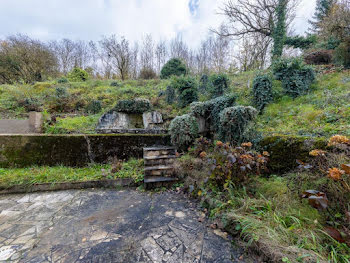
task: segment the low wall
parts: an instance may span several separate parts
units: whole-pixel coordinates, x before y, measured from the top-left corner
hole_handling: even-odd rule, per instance
[[[43,120],[43,118],[42,113],[38,112],[30,112],[29,115],[29,119],[22,120],[18,119],[0,119],[0,134],[23,134],[40,133],[42,132]]]
[[[142,157],[144,147],[160,145],[169,145],[170,137],[166,135],[109,134],[110,135],[97,134],[95,135],[0,135],[0,167],[23,167],[37,165],[45,165],[52,166],[56,165],[75,166],[85,166],[91,163],[105,163],[109,161],[114,157],[121,159],[127,159],[133,157],[137,158]]]

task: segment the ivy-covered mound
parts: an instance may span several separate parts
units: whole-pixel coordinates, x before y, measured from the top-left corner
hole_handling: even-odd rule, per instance
[[[219,115],[222,110],[228,107],[234,106],[236,99],[237,98],[233,95],[228,95],[230,96],[223,96],[215,98],[214,99],[203,102],[193,102],[191,105],[191,111],[194,116],[203,118],[209,123],[209,127],[210,131],[215,132],[219,131]]]
[[[282,87],[286,95],[290,96],[294,98],[307,93],[310,89],[311,84],[315,81],[315,73],[312,67],[307,65],[300,59],[286,59],[284,58],[277,61],[273,64],[273,72],[276,79],[282,81]]]
[[[219,136],[222,140],[226,142],[230,142],[231,144],[236,145],[242,142],[245,138],[245,133],[247,130],[248,126],[251,122],[255,118],[257,114],[257,110],[250,106],[235,106],[233,107],[229,107],[223,110],[220,114],[220,125]]]
[[[254,80],[253,83],[252,91],[253,99],[253,103],[256,108],[259,112],[262,112],[266,105],[273,101],[272,84],[272,78],[268,75],[257,75]]]
[[[128,113],[143,113],[151,110],[151,105],[150,101],[146,99],[138,98],[139,99],[129,100],[122,100],[118,101],[117,105],[113,108],[114,111]]]
[[[194,141],[199,135],[198,136],[199,127],[198,129],[198,124],[196,119],[193,115],[189,114],[186,114],[181,116],[177,116],[171,123],[169,129],[172,144],[176,145],[179,150],[182,151],[187,149]]]

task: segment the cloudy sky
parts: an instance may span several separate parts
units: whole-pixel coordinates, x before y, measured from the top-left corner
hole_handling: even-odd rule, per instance
[[[165,40],[173,38],[180,33],[185,41],[194,48],[206,36],[208,29],[217,27],[221,22],[223,18],[217,14],[224,0],[0,0],[0,39],[12,34],[22,33],[44,41],[63,38],[86,40],[99,40],[101,36],[114,34],[125,37],[131,41],[140,41],[145,34],[151,34],[155,40]],[[307,21],[313,14],[316,0],[301,0],[294,27],[296,33],[303,33],[307,28]]]

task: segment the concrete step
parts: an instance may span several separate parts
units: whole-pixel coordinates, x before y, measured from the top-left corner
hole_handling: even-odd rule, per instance
[[[162,176],[166,175],[171,176],[174,174],[174,168],[173,166],[163,165],[157,165],[159,166],[155,166],[145,167],[144,170],[145,176]]]
[[[169,177],[155,176],[147,176],[144,178],[144,182],[146,183],[150,183],[165,182],[170,182],[177,181],[178,179],[173,177]]]
[[[174,147],[146,147],[148,148],[143,148],[143,153],[144,157],[151,157],[167,155],[175,155],[176,151]]]
[[[154,156],[144,157],[144,165],[147,166],[151,166],[168,165],[172,165],[174,162],[176,158],[176,155],[162,155],[160,156]]]
[[[146,176],[144,180],[145,185],[145,189],[149,190],[162,187],[166,187],[168,188],[178,181],[178,179],[173,177],[152,176]]]

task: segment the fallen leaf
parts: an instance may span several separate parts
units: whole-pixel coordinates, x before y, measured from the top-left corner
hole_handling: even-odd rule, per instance
[[[344,170],[346,174],[350,174],[350,164],[342,164],[341,166],[342,170]]]
[[[341,243],[344,243],[345,241],[341,235],[341,233],[336,229],[332,227],[325,227],[325,229],[324,229],[326,233],[334,239]]]

